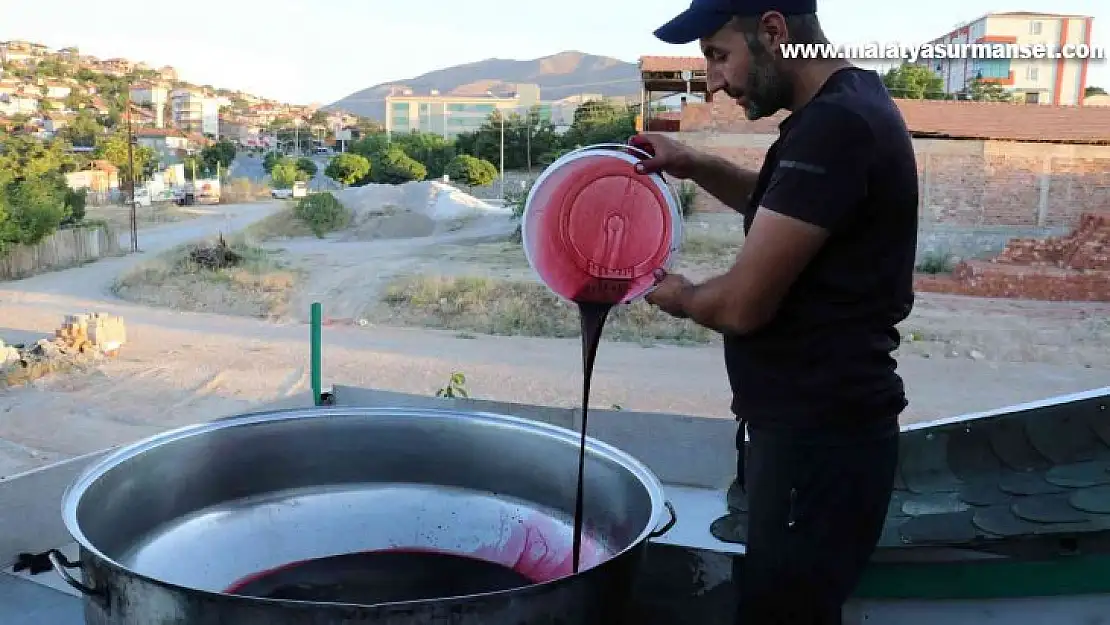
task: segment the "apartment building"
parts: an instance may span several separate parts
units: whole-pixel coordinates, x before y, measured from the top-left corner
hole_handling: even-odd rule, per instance
[[[165,85],[153,82],[139,82],[130,87],[130,97],[132,102],[154,113],[154,128],[166,128],[165,112],[170,101],[170,89]]]
[[[185,133],[198,133],[219,138],[219,100],[194,89],[176,89],[170,93],[171,111],[174,125]]]
[[[407,133],[413,131],[434,133],[449,138],[479,129],[495,111],[501,111],[506,117],[515,113],[523,116],[534,107],[538,107],[541,119],[549,120],[551,116],[551,105],[540,102],[540,89],[538,85],[517,85],[515,91],[498,95],[488,92],[484,95],[444,95],[434,90],[424,95],[413,94],[412,89],[399,89],[386,98],[385,127],[388,133]]]
[[[920,63],[936,71],[943,79],[945,92],[949,94],[964,94],[971,82],[978,78],[1000,85],[1013,92],[1019,101],[1031,104],[1078,105],[1083,102],[1090,59],[954,58],[950,59],[920,59]],[[989,13],[930,42],[935,45],[988,43],[1026,45],[1046,45],[1055,50],[1069,44],[1091,44],[1093,18],[1089,16],[1023,12]]]
[[[49,48],[42,44],[32,42],[16,40],[0,42],[0,62],[18,64],[22,64],[35,61],[49,53]]]

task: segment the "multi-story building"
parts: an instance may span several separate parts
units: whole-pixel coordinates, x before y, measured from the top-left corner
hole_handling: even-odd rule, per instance
[[[952,95],[965,94],[974,80],[998,84],[1013,92],[1018,101],[1033,104],[1076,105],[1082,104],[1090,59],[1003,58],[975,58],[973,53],[962,58],[922,59],[917,62],[931,68],[943,78],[945,92]],[[1017,46],[1046,46],[1055,52],[1067,45],[1084,44],[1090,48],[1093,18],[1089,16],[1022,12],[1004,12],[987,14],[928,43],[943,46],[950,44],[1013,44]]]
[[[130,95],[132,102],[149,110],[154,114],[154,127],[159,128],[166,128],[165,112],[170,101],[170,89],[165,85],[153,82],[140,82],[134,84],[130,89]]]
[[[176,89],[170,94],[173,123],[179,129],[187,133],[198,133],[219,138],[219,102],[217,98],[210,97],[198,90],[192,89]]]
[[[439,134],[449,138],[479,129],[496,110],[507,116],[514,114],[525,115],[536,107],[542,120],[551,118],[551,105],[541,103],[539,86],[534,85],[518,85],[515,92],[498,95],[489,93],[479,96],[457,95],[442,95],[434,90],[425,95],[416,95],[406,88],[386,97],[385,129],[390,133],[405,133],[417,131]]]
[[[18,64],[24,64],[29,62],[33,62],[49,53],[49,48],[42,44],[31,42],[16,40],[0,42],[0,62]]]

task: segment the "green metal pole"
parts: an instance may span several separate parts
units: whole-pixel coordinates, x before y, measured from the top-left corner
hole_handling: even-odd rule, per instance
[[[310,334],[311,354],[311,382],[314,404],[319,407],[322,402],[321,398],[322,392],[321,372],[322,314],[322,306],[318,301],[311,304]]]

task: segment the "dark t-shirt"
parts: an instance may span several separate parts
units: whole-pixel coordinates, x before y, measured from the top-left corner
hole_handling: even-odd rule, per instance
[[[781,123],[779,139],[769,149],[749,206],[743,211],[745,232],[749,231],[758,206],[829,229],[828,241],[791,288],[771,322],[750,335],[725,337],[725,360],[734,396],[732,408],[738,417],[764,427],[836,429],[893,420],[908,405],[893,353],[901,339],[895,325],[907,317],[914,303],[913,282],[918,217],[918,175],[912,143],[903,117],[875,72],[849,67],[833,74],[815,97]]]

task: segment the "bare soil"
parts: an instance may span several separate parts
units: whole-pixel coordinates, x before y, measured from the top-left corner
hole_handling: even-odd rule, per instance
[[[549,308],[517,245],[501,240],[511,228],[502,221],[470,223],[460,230],[421,238],[354,241],[300,237],[267,243],[266,263],[245,277],[191,273],[174,264],[175,252],[155,259],[127,256],[0,286],[0,337],[9,342],[31,342],[51,333],[66,313],[105,309],[126,319],[129,340],[118,358],[89,371],[50,376],[0,395],[0,475],[148,436],[162,430],[250,409],[253,405],[305,392],[308,382],[308,304],[322,301],[329,326],[325,329],[324,382],[432,395],[456,372],[465,372],[470,395],[486,399],[566,406],[576,402],[580,359],[578,341],[524,336],[486,336],[494,321],[515,318],[533,325],[529,333],[571,335],[576,330]],[[903,421],[916,421],[990,409],[1106,385],[1110,377],[1110,305],[986,300],[920,293],[913,315],[904,323],[900,367],[912,402]],[[595,376],[594,405],[728,418],[728,388],[719,348],[712,344],[679,347],[637,339],[603,347]],[[678,270],[703,278],[728,266],[742,239],[734,220],[694,224]],[[195,238],[238,229],[278,210],[273,206],[226,207],[227,215],[181,224],[145,237],[149,257]],[[286,271],[302,276],[292,285],[278,284],[289,299],[285,311],[266,302],[268,287],[258,281],[268,271]],[[132,279],[131,303],[114,298],[108,287]],[[389,301],[397,297],[426,304],[403,311]],[[456,328],[444,331],[387,326],[435,324]],[[484,292],[482,304],[450,304]],[[516,297],[529,305],[524,311],[511,307]],[[444,305],[443,289],[455,289]],[[630,318],[624,332],[638,328]],[[138,280],[135,272],[155,274]],[[248,318],[273,314],[274,320]]]

